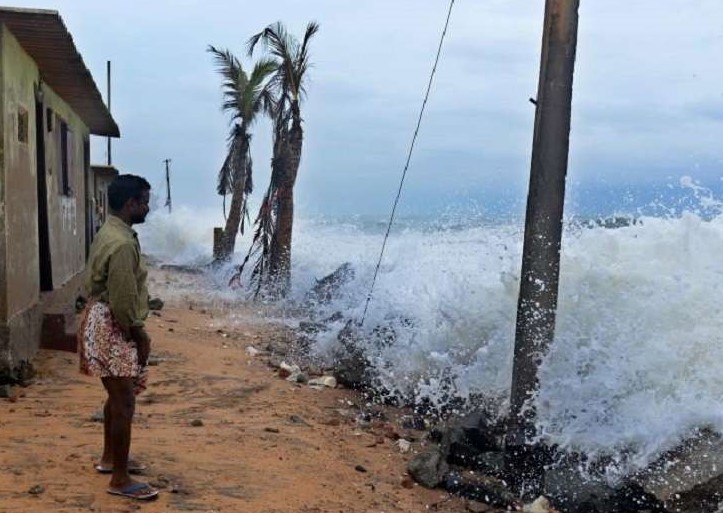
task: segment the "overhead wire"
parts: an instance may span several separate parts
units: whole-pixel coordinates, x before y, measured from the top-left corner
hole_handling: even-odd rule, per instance
[[[444,26],[440,39],[433,67],[430,76],[411,142],[395,199],[393,205],[389,221],[382,245],[378,261],[375,270],[361,319],[357,326],[363,326],[373,294],[374,289],[382,263],[384,254],[394,220],[406,177],[410,164],[415,145],[419,132],[424,114],[429,98],[432,86],[439,62],[444,42],[448,31],[450,19],[455,2],[455,0],[450,0],[450,2]]]

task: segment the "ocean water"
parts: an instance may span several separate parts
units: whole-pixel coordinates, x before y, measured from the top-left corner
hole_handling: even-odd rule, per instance
[[[686,201],[637,211],[634,222],[614,228],[572,217],[565,223],[556,339],[541,368],[539,394],[537,398],[539,436],[549,443],[613,461],[612,473],[626,473],[642,467],[687,437],[693,429],[706,427],[723,432],[723,208],[711,192],[684,178],[680,186]],[[405,397],[441,404],[452,394],[462,398],[482,394],[504,414],[510,383],[523,227],[521,219],[488,219],[472,216],[459,219],[425,220],[403,219],[392,232],[363,328],[369,341],[367,349],[384,389]],[[361,318],[383,237],[383,219],[350,218],[298,220],[294,228],[292,302],[300,302],[317,280],[349,261],[356,274],[331,303],[317,308],[319,318],[341,311],[347,318]],[[213,215],[180,209],[171,216],[155,213],[141,230],[143,249],[163,260],[176,263],[197,263],[210,260]],[[313,350],[321,357],[331,358],[343,320],[316,338]],[[397,335],[393,344],[375,344],[372,332],[376,326],[391,327]],[[218,283],[222,285],[230,270],[221,270]],[[245,300],[244,291],[238,291],[239,301]],[[245,251],[242,241],[237,258]]]

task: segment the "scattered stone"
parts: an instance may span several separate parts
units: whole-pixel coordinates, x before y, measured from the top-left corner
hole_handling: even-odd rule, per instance
[[[360,465],[356,465],[355,468],[355,470],[361,473],[365,473],[368,472],[366,468],[364,466]]]
[[[323,376],[323,377],[312,379],[308,381],[308,385],[314,387],[318,387],[322,388],[324,387],[331,388],[335,388],[337,385],[337,380],[332,376]]]
[[[411,442],[402,438],[400,438],[396,443],[401,453],[406,453],[410,451],[411,447]]]
[[[195,419],[191,421],[190,424],[193,427],[200,427],[204,426],[204,424],[202,420],[200,419]]]
[[[278,434],[281,431],[277,428],[271,427],[267,427],[263,429],[265,432],[274,433]]]
[[[148,301],[148,304],[149,310],[154,311],[158,311],[162,310],[164,306],[164,302],[162,299],[158,298],[153,298]]]
[[[558,513],[551,505],[549,500],[545,496],[540,496],[533,502],[524,506],[523,511],[525,513]]]
[[[446,490],[452,493],[497,507],[511,507],[518,508],[520,505],[517,497],[508,490],[504,481],[490,476],[480,475],[469,472],[464,474],[456,473],[450,473],[447,477],[444,484]]]
[[[295,364],[291,365],[285,362],[281,362],[279,370],[279,376],[286,379],[288,381],[294,383],[304,383],[308,382],[308,376],[301,370],[299,366]]]
[[[449,467],[443,456],[436,448],[432,450],[418,454],[411,459],[408,464],[408,470],[410,475],[413,479],[424,487],[432,489],[436,487],[444,481],[449,471]]]
[[[37,496],[42,494],[45,492],[45,488],[42,484],[39,484],[32,486],[28,491],[29,494]]]
[[[289,422],[292,424],[299,425],[310,426],[310,424],[306,422],[303,418],[297,415],[291,415],[289,418]]]
[[[403,488],[410,489],[414,487],[414,481],[409,475],[405,475],[401,482],[401,485]]]
[[[246,349],[246,352],[249,356],[254,357],[255,357],[262,353],[261,351],[252,346],[248,346]]]
[[[159,476],[154,480],[149,483],[149,484],[155,488],[160,489],[164,489],[168,487],[171,483],[171,481],[163,475]]]
[[[494,508],[491,506],[481,502],[475,501],[467,501],[466,506],[466,510],[472,513],[484,513],[491,512]]]

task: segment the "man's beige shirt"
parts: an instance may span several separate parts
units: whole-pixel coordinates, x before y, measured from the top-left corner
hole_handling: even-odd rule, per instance
[[[147,283],[147,270],[136,233],[133,229],[118,217],[110,215],[98,232],[91,246],[86,271],[86,291],[90,298],[98,299],[108,304],[113,315],[119,324],[128,332],[131,327],[142,327],[149,312]]]

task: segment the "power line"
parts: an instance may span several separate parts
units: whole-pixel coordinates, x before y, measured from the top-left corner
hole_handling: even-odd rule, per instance
[[[443,30],[440,39],[433,67],[429,79],[426,91],[410,146],[406,161],[402,174],[396,197],[394,201],[388,225],[368,295],[366,301],[362,317],[359,323],[359,327],[363,325],[378,275],[386,246],[394,220],[406,176],[408,170],[416,141],[429,97],[434,78],[440,58],[442,48],[448,29],[450,19],[455,0],[450,0],[450,3]]]

